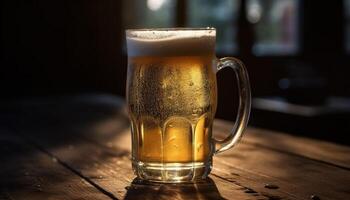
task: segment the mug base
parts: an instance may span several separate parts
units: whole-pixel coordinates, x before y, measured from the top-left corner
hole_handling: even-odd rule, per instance
[[[212,163],[208,162],[204,163],[204,162],[180,163],[147,163],[139,161],[137,162],[135,161],[131,164],[133,165],[133,169],[135,173],[140,179],[153,182],[171,183],[194,182],[204,179],[206,179],[211,170]]]

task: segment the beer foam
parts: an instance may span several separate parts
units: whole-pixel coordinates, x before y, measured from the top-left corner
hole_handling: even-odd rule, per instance
[[[170,56],[189,55],[187,56],[195,55],[214,54],[215,50],[215,45],[216,33],[215,29],[211,28],[204,28],[202,29],[157,29],[153,30],[149,29],[129,30],[126,31],[127,37],[127,48],[128,56],[134,57],[135,56]]]

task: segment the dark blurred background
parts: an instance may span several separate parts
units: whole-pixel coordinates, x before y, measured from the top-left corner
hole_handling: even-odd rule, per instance
[[[129,0],[5,0],[1,2],[1,71],[0,75],[2,103],[26,99],[84,94],[107,94],[124,96],[127,64],[124,29],[131,28],[171,27],[205,27],[209,26],[217,28],[217,56],[235,56],[242,60],[248,68],[251,82],[253,101],[250,125],[259,127],[285,131],[289,133],[329,140],[349,145],[348,135],[350,131],[350,57],[350,0],[327,1],[277,0],[190,0],[147,0],[143,1]],[[217,117],[230,120],[235,120],[233,112],[237,107],[236,90],[232,71],[225,70],[218,75],[219,100]]]

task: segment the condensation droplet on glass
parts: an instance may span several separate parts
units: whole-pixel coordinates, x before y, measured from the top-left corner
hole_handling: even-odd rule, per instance
[[[199,145],[198,143],[197,151],[200,151],[203,146],[203,144],[201,142]]]
[[[161,86],[163,89],[167,87],[167,84],[165,83],[164,82]]]
[[[166,141],[170,143],[171,142],[175,141],[176,140],[176,136],[174,136],[170,138]]]

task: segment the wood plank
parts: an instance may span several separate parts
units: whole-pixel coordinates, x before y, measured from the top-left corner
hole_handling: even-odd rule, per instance
[[[350,196],[350,187],[348,183],[350,182],[350,175],[349,170],[336,166],[305,157],[283,152],[286,150],[277,151],[273,148],[263,148],[253,143],[245,141],[250,133],[248,130],[247,137],[243,139],[242,143],[236,147],[215,157],[214,161],[217,167],[214,166],[215,172],[222,176],[226,176],[231,177],[230,173],[234,170],[236,174],[245,177],[249,177],[252,181],[252,188],[263,187],[263,184],[257,185],[253,183],[272,183],[280,186],[280,190],[284,190],[297,196],[306,199],[315,193],[323,199],[348,199]],[[297,150],[299,148],[292,145],[295,143],[285,139],[286,145],[290,145],[289,149]],[[275,141],[276,138],[265,139],[273,145],[282,141]],[[254,139],[255,135],[250,135],[250,140]],[[310,141],[318,145],[317,141]],[[220,128],[215,131],[222,131]],[[263,136],[268,138],[268,134]],[[284,140],[282,136],[279,140]],[[327,149],[322,150],[327,152]],[[235,178],[240,180],[240,177]]]
[[[316,140],[298,136],[290,135],[284,133],[256,128],[250,128],[246,132],[243,142],[252,144],[258,147],[273,149],[275,150],[298,155],[312,159],[317,160],[331,164],[340,167],[347,169],[350,169],[350,147],[345,146],[324,141]],[[221,137],[226,134],[231,130],[232,126],[232,122],[216,119],[214,125],[215,133]]]
[[[229,199],[245,199],[249,198],[256,199],[309,199],[312,194],[318,195],[323,199],[342,199],[349,196],[347,165],[347,160],[343,158],[344,153],[336,159],[332,159],[329,154],[322,154],[312,147],[306,149],[307,154],[299,150],[303,145],[299,146],[303,139],[293,141],[293,136],[287,140],[282,136],[268,137],[268,130],[264,135],[264,140],[260,140],[263,136],[251,134],[249,129],[241,144],[235,148],[214,158],[214,169],[211,177],[215,184],[221,197]],[[114,111],[101,116],[90,113],[76,115],[72,112],[60,112],[60,116],[49,121],[45,115],[41,116],[40,120],[46,120],[46,126],[31,126],[37,119],[26,118],[24,125],[30,125],[21,127],[22,133],[31,135],[31,139],[56,156],[66,164],[80,173],[84,177],[112,194],[115,198],[125,198],[127,194],[125,187],[130,186],[134,177],[131,171],[129,156],[130,148],[130,132],[124,119],[114,113],[115,108],[106,106],[102,110]],[[225,129],[231,129],[231,123],[224,122],[224,125],[215,125],[214,132],[223,135]],[[331,147],[327,144],[321,148],[329,148],[336,152],[347,152],[347,148],[335,146]],[[266,183],[279,185],[279,189],[270,189],[263,187]],[[243,192],[248,188],[255,190],[254,196]],[[319,145],[318,141],[310,140],[308,145]],[[99,115],[102,109],[94,106]],[[84,106],[80,106],[79,111],[86,110]],[[68,123],[60,121],[56,123],[55,119],[68,121]],[[84,115],[90,116],[84,120]],[[78,123],[71,123],[79,119]],[[205,198],[211,195],[204,194]],[[76,106],[71,104],[71,109]],[[283,147],[288,144],[288,149]],[[318,154],[325,155],[321,158]],[[34,134],[42,134],[37,136]]]
[[[296,196],[285,191],[277,190],[269,190],[263,187],[264,186],[261,182],[261,178],[259,179],[260,176],[258,174],[258,179],[251,180],[243,177],[248,174],[240,174],[243,176],[237,181],[232,181],[238,178],[235,173],[229,174],[229,178],[226,173],[221,173],[221,171],[215,171],[216,168],[220,168],[222,166],[214,166],[213,174],[212,178],[224,180],[241,187],[243,192],[245,188],[248,192],[250,190],[248,188],[252,189],[256,191],[255,195],[259,195],[261,199],[262,198],[271,198],[273,197],[277,199],[277,197],[285,199],[301,199]],[[122,134],[116,134],[112,136],[107,137],[99,136],[97,135],[99,131],[95,132],[89,132],[87,137],[92,138],[96,142],[112,150],[122,149],[124,151],[130,151],[130,143],[131,145],[130,136],[130,131],[127,126],[123,131],[119,132]],[[230,199],[234,198],[228,192],[227,195],[223,195],[226,199]],[[221,184],[218,184],[218,188],[225,187],[225,183]],[[222,194],[226,194],[225,191],[221,191]],[[253,182],[258,180],[260,182]],[[268,183],[273,181],[269,181]],[[251,176],[251,174],[248,175]]]
[[[320,195],[324,199],[331,199],[335,197],[341,198],[348,195],[350,190],[347,183],[350,181],[350,177],[347,170],[321,162],[311,160],[307,158],[289,154],[269,148],[262,148],[253,144],[243,141],[238,147],[222,154],[214,158],[214,166],[213,175],[243,186],[244,187],[252,188],[260,194],[267,196],[278,197],[285,199],[308,199],[313,195]],[[127,152],[130,148],[130,131],[127,129],[118,134],[107,138],[95,135],[94,140],[107,147],[113,149],[122,149]],[[279,190],[272,190],[264,187],[266,184],[274,184],[279,186]],[[93,137],[94,133],[89,136]],[[323,179],[318,178],[323,176]]]
[[[115,120],[113,124],[105,124],[106,127],[100,125],[104,123],[99,122],[99,128],[89,129],[83,129],[84,137],[87,137],[91,141],[103,147],[109,151],[113,151],[115,152],[122,151],[130,153],[131,146],[130,148],[131,140],[130,130],[128,126],[124,126],[122,130],[117,131],[118,134],[113,133],[109,134],[105,134],[101,135],[100,132],[105,132],[107,126],[112,130],[117,130],[120,126]],[[218,173],[214,171],[213,176],[209,176],[215,180],[220,191],[222,188],[227,188],[227,185],[235,184],[235,187],[241,188],[241,191],[250,191],[250,189],[254,187],[255,192],[253,194],[260,198],[271,198],[296,199],[302,199],[284,190],[269,190],[263,187],[259,187],[262,185],[261,179],[256,179],[252,181],[248,178],[249,179],[244,178],[239,181],[231,181],[235,178],[235,174],[232,174],[228,179],[226,173]],[[231,199],[234,198],[230,194],[230,190],[226,189],[223,189],[224,190],[219,192],[227,199]],[[254,182],[255,180],[259,180],[261,182]],[[242,174],[242,178],[243,177],[247,174]],[[129,166],[124,166],[130,168],[130,162]],[[230,184],[226,183],[230,181]]]
[[[236,153],[227,152],[214,158],[214,168],[213,173],[225,178],[229,180],[233,180],[237,182],[242,183],[253,189],[262,193],[269,190],[264,188],[265,184],[271,184],[276,185],[280,188],[278,190],[283,193],[287,193],[297,197],[299,199],[309,199],[311,195],[316,195],[324,199],[348,199],[350,192],[348,184],[350,180],[349,173],[341,169],[330,166],[321,166],[317,163],[308,162],[301,159],[294,159],[290,158],[284,154],[277,156],[272,152],[262,151],[259,149],[251,151],[249,147],[247,148],[242,144],[236,148]]]
[[[131,168],[130,153],[130,149],[126,150],[122,148],[110,147],[111,142],[125,144],[121,138],[115,138],[115,140],[109,140],[108,147],[82,138],[77,132],[76,137],[71,135],[75,134],[67,130],[63,132],[60,131],[56,132],[54,130],[50,132],[44,132],[50,135],[50,138],[38,137],[27,131],[25,133],[33,141],[54,155],[62,162],[79,172],[84,177],[110,193],[115,199],[153,199],[156,197],[160,199],[217,199],[247,199],[268,199],[258,193],[247,193],[244,186],[233,184],[223,179],[217,177],[213,177],[205,182],[194,185],[190,184],[181,185],[177,184],[173,185],[170,184],[165,186],[157,184],[150,185],[137,182]],[[100,121],[98,127],[105,130],[106,128],[102,126]],[[102,133],[95,129],[89,130],[95,130],[97,134]],[[69,133],[69,137],[62,133]],[[143,194],[147,191],[152,193]]]
[[[93,200],[98,199],[111,199],[98,190],[83,179],[59,164],[57,160],[38,150],[27,144],[23,140],[7,130],[0,130],[0,199],[7,199],[11,200],[24,199],[28,200],[49,199],[67,200],[76,199],[89,199]]]
[[[97,105],[84,105],[83,103],[78,105],[69,104],[68,109],[63,105],[56,105],[53,107],[61,109],[48,109],[37,106],[33,109],[26,109],[27,114],[24,113],[21,120],[16,120],[13,126],[21,134],[29,138],[58,159],[64,164],[75,170],[82,176],[97,186],[106,190],[115,198],[122,198],[133,199],[149,185],[143,186],[137,185],[136,188],[142,189],[134,191],[132,182],[135,177],[132,172],[130,158],[130,131],[128,125],[128,121],[123,120],[118,112],[118,108],[114,105],[103,105],[102,108]],[[182,186],[163,187],[159,186],[153,186],[146,190],[153,190],[158,187],[156,195],[161,198],[180,199],[190,198],[201,199],[209,199],[213,197],[231,199],[268,199],[257,193],[245,192],[246,188],[237,184],[233,184],[221,178],[213,177],[203,185],[195,185],[185,186],[184,192]],[[144,194],[138,196],[144,199],[148,195]],[[124,141],[125,135],[128,139],[127,143]],[[195,193],[190,193],[186,191],[199,191]],[[104,139],[105,143],[101,142],[99,139]],[[36,124],[40,120],[40,127]],[[116,143],[122,146],[116,147]],[[132,192],[128,192],[131,188]]]

